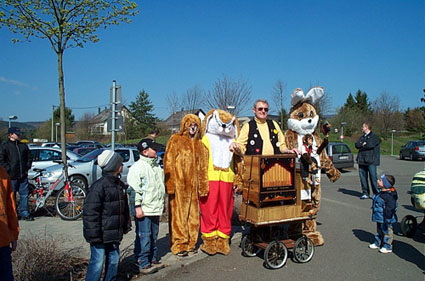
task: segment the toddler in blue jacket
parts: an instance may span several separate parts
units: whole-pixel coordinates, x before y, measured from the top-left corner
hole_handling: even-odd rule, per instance
[[[397,221],[397,215],[396,215],[398,195],[396,190],[393,186],[395,183],[395,178],[391,175],[382,174],[378,179],[377,184],[380,191],[373,196],[372,210],[372,221],[377,223],[377,234],[376,232],[374,243],[370,244],[368,248],[377,249],[382,253],[392,253],[393,229],[392,224]]]

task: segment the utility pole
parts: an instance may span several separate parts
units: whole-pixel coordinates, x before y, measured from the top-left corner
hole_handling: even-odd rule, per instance
[[[53,132],[54,128],[54,113],[55,105],[52,105],[52,111],[51,126],[51,142],[55,141],[54,140],[54,130]]]
[[[111,134],[112,138],[111,139],[111,147],[112,151],[115,151],[115,131],[116,113],[116,80],[113,80],[112,91],[112,129]]]

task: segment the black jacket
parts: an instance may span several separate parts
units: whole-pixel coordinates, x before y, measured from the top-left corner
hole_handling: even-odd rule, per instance
[[[380,165],[380,144],[378,136],[371,131],[367,136],[361,136],[354,146],[359,150],[356,161],[357,160],[358,164],[363,165],[376,165],[376,166]],[[365,143],[365,145],[362,144]]]
[[[122,239],[124,234],[131,230],[131,223],[125,185],[118,177],[111,175],[104,174],[101,178],[92,184],[85,200],[83,211],[83,233],[87,242],[92,243],[119,243]]]
[[[11,141],[9,140],[1,145],[0,152],[0,165],[4,167],[7,172],[12,180],[27,178],[28,174],[28,170],[31,169],[32,161],[32,155],[30,150],[27,145],[18,141]]]

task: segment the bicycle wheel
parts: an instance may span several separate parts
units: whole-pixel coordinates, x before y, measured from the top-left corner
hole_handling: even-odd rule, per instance
[[[56,210],[60,217],[64,220],[75,220],[81,217],[83,213],[83,205],[87,194],[86,190],[82,187],[75,184],[71,182],[70,187],[68,191],[63,187],[58,193],[56,197],[56,205],[55,203]],[[70,200],[67,192],[72,192],[73,200]]]
[[[248,237],[250,236],[244,236],[242,239],[241,244],[242,254],[247,257],[253,257],[257,255],[261,250],[261,248],[257,248],[254,244],[254,242]]]
[[[288,255],[288,251],[287,248],[284,243],[275,240],[275,241],[270,242],[266,249],[265,248],[264,257],[265,266],[271,269],[278,269],[282,267],[285,263],[287,259]]]
[[[401,230],[403,234],[405,236],[410,238],[414,236],[416,231],[417,226],[417,222],[415,217],[411,215],[404,216],[400,224]]]
[[[314,252],[314,244],[312,240],[310,238],[306,237],[300,237],[295,243],[293,250],[293,256],[296,261],[300,263],[304,263],[308,262],[312,259]]]

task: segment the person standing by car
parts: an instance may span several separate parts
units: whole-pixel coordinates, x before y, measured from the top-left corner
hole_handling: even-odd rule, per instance
[[[360,199],[366,199],[370,198],[370,190],[369,186],[368,177],[369,177],[372,190],[373,194],[377,194],[379,191],[377,184],[377,168],[380,164],[380,144],[378,136],[371,131],[371,125],[365,122],[362,126],[362,130],[364,134],[358,140],[355,144],[355,146],[358,150],[358,153],[356,161],[358,162],[360,179],[362,190],[362,194]]]
[[[9,140],[2,145],[0,151],[0,165],[4,167],[12,182],[14,193],[15,203],[16,201],[16,192],[19,192],[20,198],[18,218],[29,221],[35,220],[30,215],[28,205],[28,172],[31,168],[32,162],[32,156],[30,150],[26,144],[20,142],[21,134],[22,134],[20,129],[16,127],[10,127],[8,130],[8,134]]]
[[[83,211],[83,233],[86,241],[90,243],[91,256],[86,275],[86,281],[100,281],[104,260],[105,258],[105,269],[104,280],[116,280],[118,272],[119,257],[119,246],[124,234],[128,233],[131,229],[131,223],[128,203],[125,188],[125,184],[121,181],[119,176],[123,169],[123,159],[119,154],[111,150],[104,150],[98,157],[98,164],[102,169],[102,177],[91,185],[84,204]]]
[[[13,274],[12,265],[11,252],[16,250],[19,232],[19,228],[14,198],[13,197],[13,187],[10,179],[4,168],[0,166],[0,208],[1,212],[0,219],[0,272],[1,280],[8,281],[14,281]]]
[[[135,193],[134,207],[135,211],[136,238],[135,239],[134,253],[139,269],[142,274],[149,274],[157,272],[164,265],[159,261],[157,241],[160,217],[163,212],[165,196],[164,173],[162,169],[158,164],[156,160],[157,156],[157,150],[161,147],[150,138],[144,138],[138,143],[137,147],[140,153],[140,159],[132,165],[128,172],[127,183],[134,189]]]

